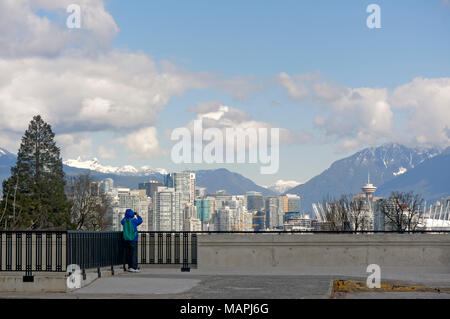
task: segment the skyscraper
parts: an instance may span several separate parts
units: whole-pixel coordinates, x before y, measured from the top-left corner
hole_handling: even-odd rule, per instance
[[[153,198],[155,193],[157,192],[158,187],[163,186],[165,186],[161,182],[153,180],[150,180],[150,181],[142,183],[139,183],[138,188],[141,189],[146,190],[146,195],[152,198]]]
[[[300,212],[301,205],[301,201],[300,196],[293,194],[286,194],[286,195],[288,199],[288,211],[291,212]]]
[[[263,210],[264,206],[264,200],[262,194],[259,192],[258,192],[251,191],[246,193],[247,209],[247,210],[251,211],[254,210],[256,211]]]
[[[181,192],[176,192],[174,188],[159,187],[157,192],[155,194],[155,198],[153,206],[152,220],[153,230],[156,231],[182,231],[184,226],[183,221],[183,210],[181,200]]]
[[[175,191],[181,193],[181,200],[182,204],[189,204],[193,205],[195,198],[195,173],[187,172],[179,172],[177,173],[170,173],[165,176],[165,186],[169,188],[174,188]]]
[[[277,196],[267,196],[269,197],[265,197],[265,208],[266,214],[268,218],[268,223],[266,223],[269,228],[274,228],[279,226],[283,226],[283,202],[281,197]]]

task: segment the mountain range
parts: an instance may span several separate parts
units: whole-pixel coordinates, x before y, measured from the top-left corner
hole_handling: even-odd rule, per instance
[[[410,148],[398,144],[393,143],[375,147],[367,148],[348,157],[335,162],[327,169],[304,184],[300,185],[289,190],[288,193],[299,194],[302,199],[302,207],[311,209],[313,203],[320,202],[326,197],[337,198],[344,194],[354,194],[361,193],[361,187],[367,183],[370,173],[370,182],[379,188],[374,196],[388,195],[395,190],[414,190],[424,196],[423,191],[420,187],[413,188],[406,176],[415,175],[420,175],[419,179],[431,185],[434,184],[432,176],[423,170],[415,172],[417,168],[439,156],[441,150],[435,149]],[[434,188],[432,192],[428,192],[426,199],[431,200],[439,199],[444,194],[450,195],[450,179]],[[450,162],[446,162],[447,170],[449,169]],[[398,184],[393,182],[399,180]]]
[[[318,202],[328,196],[336,198],[343,194],[355,194],[361,192],[361,188],[368,180],[369,173],[371,183],[378,187],[375,196],[388,196],[393,190],[406,191],[413,191],[420,194],[428,201],[434,201],[446,196],[450,196],[450,147],[445,150],[410,148],[397,144],[386,144],[381,146],[366,148],[350,156],[332,163],[330,167],[304,184],[300,184],[294,181],[277,181],[274,185],[267,187],[260,186],[242,175],[223,168],[212,170],[195,170],[198,187],[207,187],[207,193],[213,193],[219,190],[223,190],[232,195],[244,194],[248,191],[257,191],[266,196],[284,193],[299,194],[302,199],[302,211],[311,212],[312,203]],[[154,168],[147,166],[136,168],[130,165],[119,167],[102,165],[97,159],[86,160],[78,159],[64,161],[64,170],[67,176],[72,176],[89,171],[94,179],[99,180],[106,178],[112,178],[118,186],[136,188],[138,183],[150,180],[163,181],[166,170],[161,168]],[[8,177],[10,173],[10,167],[15,164],[16,156],[0,147],[0,180]]]

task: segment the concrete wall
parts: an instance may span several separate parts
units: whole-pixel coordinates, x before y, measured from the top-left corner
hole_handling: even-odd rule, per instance
[[[252,272],[270,271],[301,271],[306,269],[331,267],[346,268],[360,268],[365,270],[368,265],[374,263],[384,267],[424,267],[431,268],[435,267],[450,273],[450,234],[363,234],[359,235],[347,234],[203,234],[198,236],[198,269],[203,270],[236,270]]]

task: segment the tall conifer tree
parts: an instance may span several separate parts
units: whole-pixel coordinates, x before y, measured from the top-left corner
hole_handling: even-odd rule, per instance
[[[11,176],[3,182],[3,198],[0,210],[0,226],[7,229],[65,229],[69,227],[69,218],[70,204],[64,192],[65,184],[62,161],[59,148],[56,146],[51,126],[42,120],[41,115],[36,115],[32,120],[22,139],[18,153],[16,166],[11,168]]]

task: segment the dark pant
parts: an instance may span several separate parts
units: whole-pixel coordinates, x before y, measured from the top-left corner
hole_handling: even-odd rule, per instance
[[[138,261],[137,242],[131,241],[125,241],[125,245],[126,261],[128,265],[128,268],[138,269]]]

